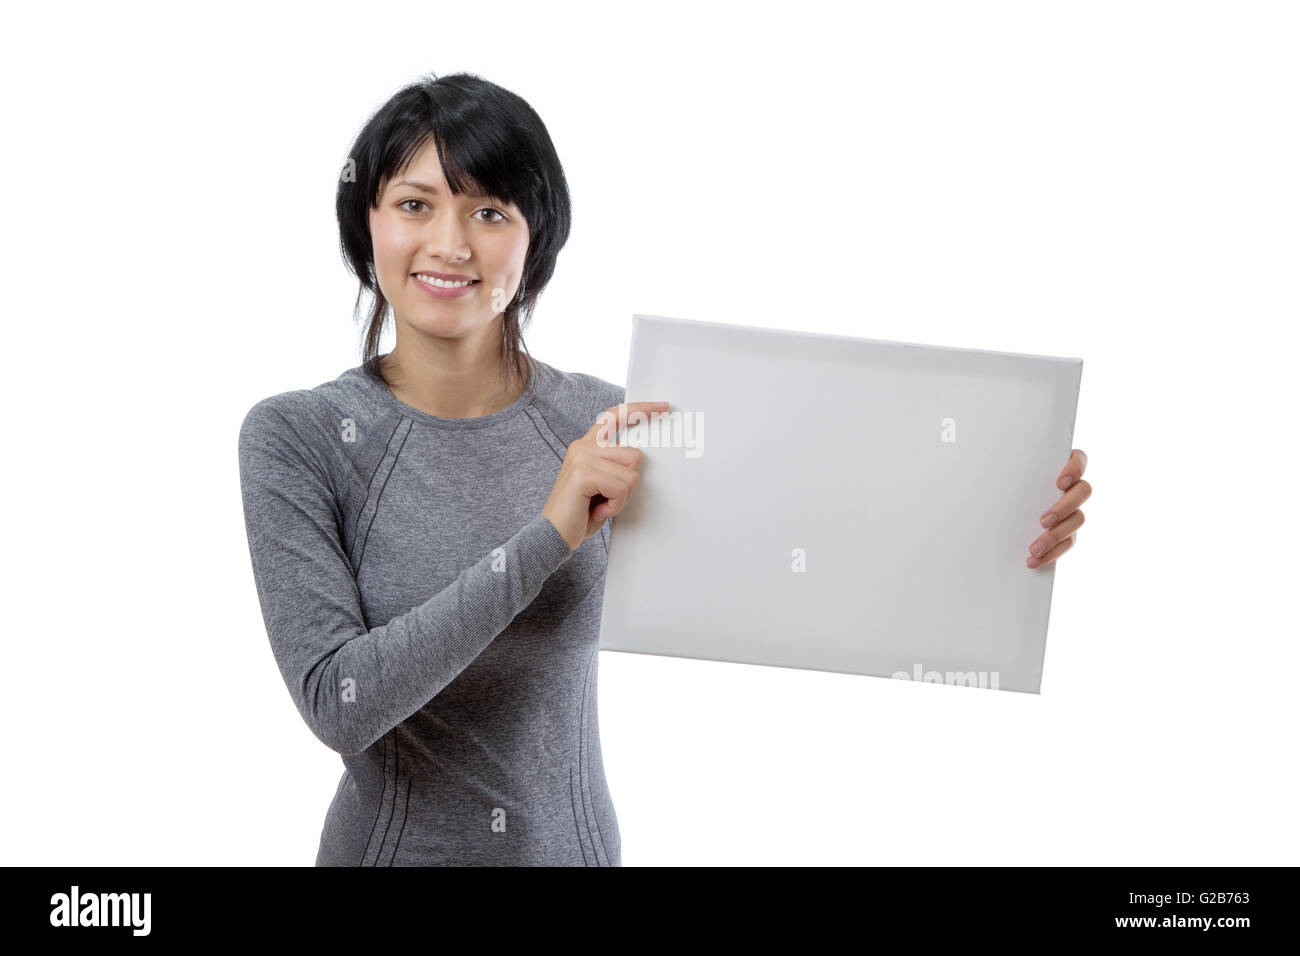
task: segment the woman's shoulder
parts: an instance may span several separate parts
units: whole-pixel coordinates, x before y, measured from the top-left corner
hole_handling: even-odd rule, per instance
[[[361,366],[357,366],[313,387],[284,390],[259,399],[246,412],[240,426],[240,449],[255,443],[297,448],[302,454],[333,465],[341,454],[344,458],[361,443],[360,438],[376,430],[389,411],[377,397]]]
[[[583,425],[584,430],[592,425],[603,411],[623,402],[625,388],[590,373],[562,370],[534,358],[539,378],[534,394],[540,400],[549,404],[567,417]]]

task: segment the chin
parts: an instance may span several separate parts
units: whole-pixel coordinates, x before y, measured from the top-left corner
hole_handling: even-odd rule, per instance
[[[455,305],[451,307],[436,305],[431,308],[427,305],[419,311],[412,313],[416,318],[410,324],[422,333],[442,337],[459,337],[476,331],[493,321],[494,316],[472,313],[468,310],[456,311]]]

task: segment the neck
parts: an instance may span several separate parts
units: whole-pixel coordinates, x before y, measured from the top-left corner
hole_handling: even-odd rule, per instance
[[[390,389],[399,400],[431,415],[444,418],[477,418],[505,409],[519,399],[527,385],[528,375],[521,379],[511,372],[509,383],[503,387],[500,380],[499,359],[500,339],[484,341],[486,346],[473,350],[451,347],[441,340],[412,343],[403,339],[400,332],[394,350],[381,358],[381,369]]]

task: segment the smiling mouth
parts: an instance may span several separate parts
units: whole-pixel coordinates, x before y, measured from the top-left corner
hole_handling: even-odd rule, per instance
[[[454,281],[446,280],[427,274],[418,273],[412,275],[424,283],[437,288],[452,289],[463,288],[481,281],[477,279],[461,280]]]

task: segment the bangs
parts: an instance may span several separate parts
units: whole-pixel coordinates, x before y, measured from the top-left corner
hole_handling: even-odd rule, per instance
[[[430,141],[434,143],[446,180],[453,194],[495,199],[514,204],[529,218],[528,210],[536,205],[537,179],[524,159],[532,150],[524,134],[491,114],[486,104],[469,102],[457,98],[454,90],[433,86],[425,90],[429,106],[428,123],[422,127],[408,126],[405,134],[390,142],[389,156],[380,156],[379,180],[384,183],[401,176]],[[455,105],[449,108],[442,100],[447,100]]]

